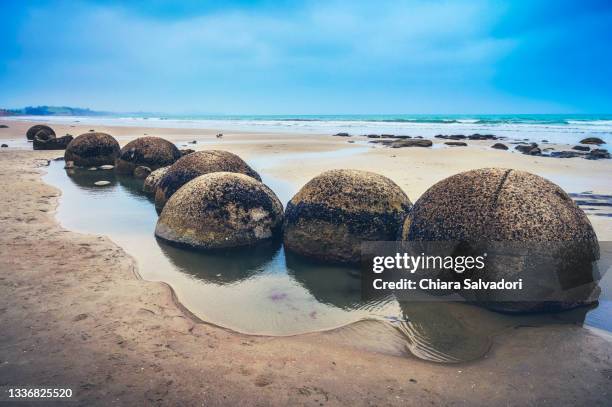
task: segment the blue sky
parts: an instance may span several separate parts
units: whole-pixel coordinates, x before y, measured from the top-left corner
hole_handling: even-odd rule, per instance
[[[199,113],[220,114],[467,113],[612,113],[612,1],[490,1],[468,0],[446,1],[169,1],[20,1],[4,0],[0,2],[0,39],[0,107],[17,107],[42,104],[76,106],[111,111],[142,111],[187,114]]]

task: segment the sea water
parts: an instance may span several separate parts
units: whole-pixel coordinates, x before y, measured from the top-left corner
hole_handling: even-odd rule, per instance
[[[354,135],[375,134],[388,134],[431,137],[440,134],[492,134],[520,140],[527,139],[534,142],[546,140],[552,143],[574,144],[586,137],[599,137],[608,143],[612,143],[612,115],[407,115],[403,114],[391,115],[190,115],[144,115],[140,114],[130,115],[114,115],[83,117],[49,116],[23,116],[2,118],[8,120],[43,121],[49,123],[73,124],[77,122],[82,124],[114,126],[137,126],[165,128],[214,129],[231,131],[309,134],[334,134],[338,132],[347,132]]]

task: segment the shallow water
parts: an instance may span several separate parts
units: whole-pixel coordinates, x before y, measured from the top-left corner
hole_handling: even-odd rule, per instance
[[[554,315],[516,316],[503,315],[463,303],[401,303],[390,295],[367,301],[362,301],[359,269],[312,264],[285,252],[281,244],[266,244],[253,248],[206,253],[169,246],[153,237],[157,217],[152,200],[141,192],[142,181],[115,175],[114,171],[63,170],[64,161],[52,161],[44,180],[62,191],[57,216],[61,224],[68,229],[86,233],[107,235],[137,260],[140,274],[146,280],[163,281],[172,286],[182,304],[203,320],[244,333],[270,335],[289,335],[340,328],[328,333],[350,345],[381,352],[449,363],[479,359],[490,349],[494,335],[516,326],[561,323],[582,324],[586,320],[596,326],[610,330],[609,289],[605,288],[602,306],[587,313],[587,308]],[[266,175],[263,163],[251,162],[260,172],[264,182],[272,188],[284,204],[297,191],[294,185]],[[110,181],[110,185],[101,188],[93,184],[100,180]]]

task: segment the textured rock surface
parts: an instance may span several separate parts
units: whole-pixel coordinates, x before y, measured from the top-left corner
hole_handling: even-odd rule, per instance
[[[148,177],[149,174],[150,176],[151,170],[149,167],[143,166],[139,166],[134,169],[134,174],[133,172],[134,177],[140,179],[144,179]]]
[[[55,137],[55,133],[53,129],[48,126],[44,125],[34,125],[27,130],[26,135],[27,139],[32,141],[36,135],[36,134],[42,130],[47,133]]]
[[[33,150],[65,150],[69,144],[73,139],[72,135],[67,135],[62,137],[45,139],[38,138],[39,131],[33,141]]]
[[[163,176],[168,170],[171,167],[167,166],[158,169],[150,173],[146,178],[143,185],[143,192],[151,196],[154,196],[157,187],[159,182]]]
[[[64,157],[66,162],[73,161],[75,166],[83,167],[113,164],[119,153],[120,148],[118,143],[110,134],[91,132],[80,135],[70,142],[66,149]]]
[[[201,175],[216,172],[232,172],[241,173],[261,181],[259,174],[255,171],[238,156],[230,152],[217,150],[195,152],[183,157],[173,164],[159,182],[158,187],[155,193],[155,202],[156,210],[160,213],[169,198],[179,189],[185,184],[191,180]]]
[[[512,302],[511,297],[489,291],[468,298],[485,302],[491,308],[506,311],[535,311],[564,309],[592,301],[591,296],[595,289],[590,263],[599,256],[599,247],[595,233],[585,214],[560,187],[541,177],[517,170],[492,168],[474,170],[452,176],[436,184],[424,193],[414,206],[403,227],[401,239],[413,241],[446,241],[463,242],[461,252],[489,253],[486,270],[478,275],[490,281],[498,281],[502,278],[513,281],[523,277],[525,289],[522,295],[534,301]],[[449,271],[437,276],[446,279],[458,278],[455,273]],[[470,277],[468,272],[460,278]]]
[[[289,202],[286,210],[284,238],[285,247],[301,255],[324,261],[344,263],[356,263],[360,261],[360,246],[362,241],[373,241],[396,240],[397,236],[407,212],[411,206],[411,202],[399,186],[386,177],[370,172],[351,170],[332,170],[319,175],[307,183]]]
[[[171,197],[165,206],[158,220],[155,235],[160,238],[171,243],[202,249],[217,249],[250,245],[279,236],[282,229],[283,217],[282,205],[272,190],[254,178],[242,174],[226,172],[216,172],[200,176],[186,184]]]
[[[181,153],[175,145],[164,139],[157,137],[146,136],[133,140],[124,146],[115,162],[115,170],[122,174],[133,175],[134,169],[138,166],[145,166],[153,170],[173,164],[177,160],[181,157]]]
[[[606,144],[601,138],[595,137],[589,137],[584,139],[583,139],[579,142],[582,144],[593,144],[597,145]]]

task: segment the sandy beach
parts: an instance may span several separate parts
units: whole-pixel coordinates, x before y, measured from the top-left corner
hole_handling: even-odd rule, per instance
[[[526,325],[509,329],[494,337],[491,348],[482,359],[473,362],[445,365],[370,351],[367,343],[346,343],[344,329],[287,337],[247,336],[203,322],[181,305],[169,285],[142,279],[134,258],[106,236],[86,235],[63,229],[55,216],[61,192],[41,181],[49,161],[64,154],[60,151],[31,151],[23,134],[32,123],[1,120],[8,128],[0,129],[0,140],[10,146],[0,151],[1,218],[0,255],[0,319],[3,332],[0,338],[0,386],[29,383],[38,386],[63,384],[73,388],[78,405],[104,404],[135,405],[402,405],[572,405],[577,404],[607,405],[612,381],[612,339],[609,333],[576,325]],[[278,178],[299,187],[323,170],[339,168],[361,169],[381,173],[399,184],[413,202],[433,183],[463,170],[496,166],[530,171],[556,182],[568,192],[612,195],[611,160],[558,159],[532,156],[490,149],[491,141],[473,141],[469,147],[441,148],[414,148],[391,149],[369,145],[364,139],[314,135],[227,132],[222,129],[166,129],[52,124],[57,134],[77,135],[93,129],[114,135],[121,145],[144,134],[163,137],[183,148],[228,150],[235,153]],[[612,217],[589,216],[600,241],[612,240]]]

